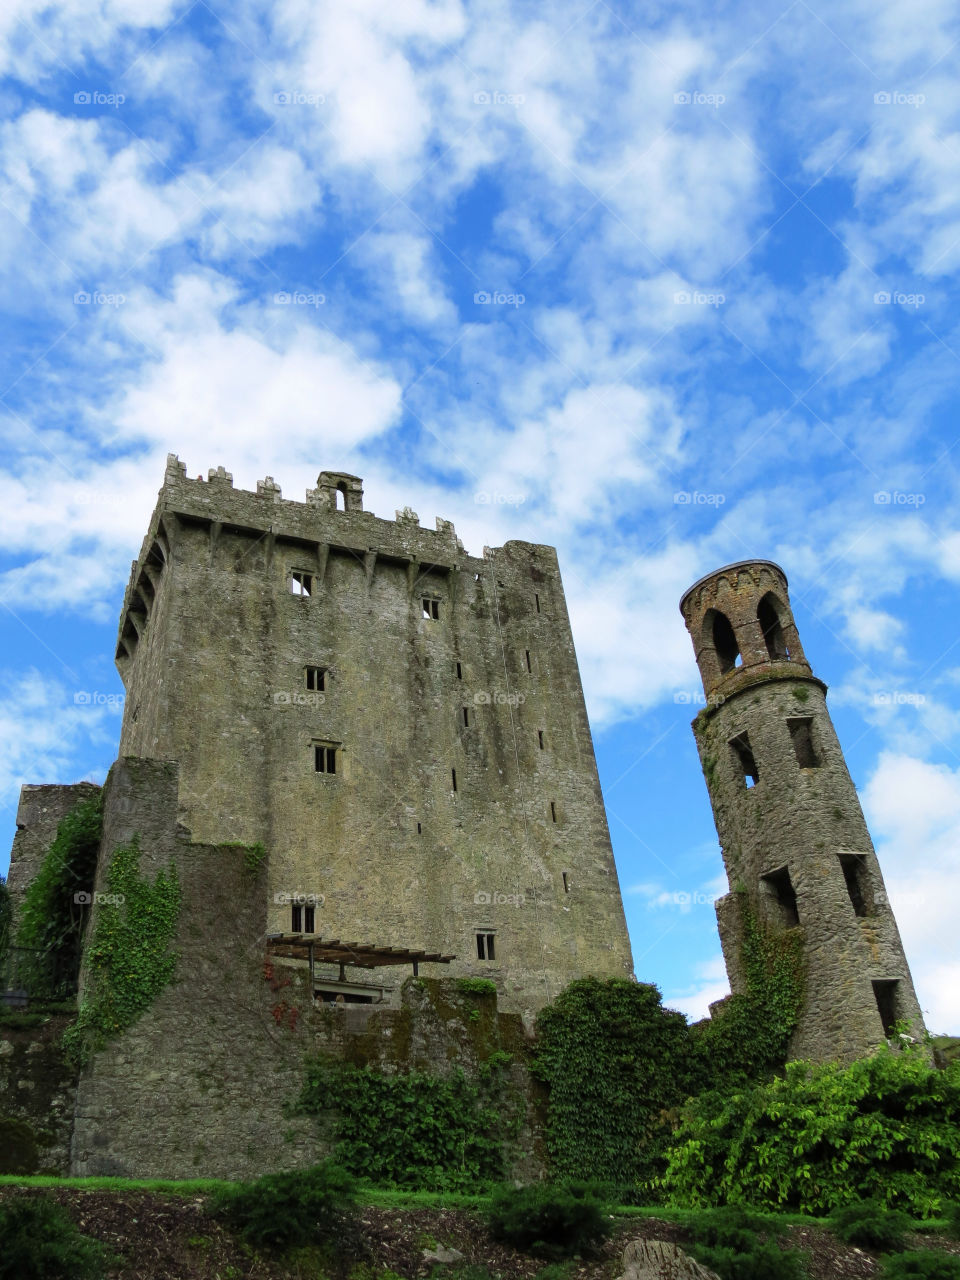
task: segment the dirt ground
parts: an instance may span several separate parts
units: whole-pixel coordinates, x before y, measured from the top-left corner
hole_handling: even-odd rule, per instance
[[[185,1197],[143,1192],[120,1192],[59,1188],[44,1192],[3,1187],[0,1196],[50,1194],[69,1211],[83,1232],[105,1244],[121,1261],[107,1273],[111,1280],[310,1280],[318,1275],[316,1259],[278,1260],[254,1254],[208,1214],[205,1196]],[[545,1263],[493,1241],[479,1217],[463,1210],[365,1208],[360,1209],[356,1280],[373,1280],[386,1269],[405,1280],[419,1280],[430,1275],[437,1264],[423,1258],[424,1251],[439,1245],[459,1251],[464,1259],[445,1272],[480,1266],[499,1280],[533,1280]],[[781,1243],[807,1251],[810,1280],[853,1280],[880,1274],[876,1254],[841,1244],[820,1227],[793,1227]],[[615,1232],[598,1258],[574,1262],[567,1280],[612,1280],[620,1274],[623,1249],[630,1240],[641,1237],[683,1242],[684,1232],[675,1224],[653,1218],[631,1218],[618,1221]],[[960,1245],[934,1235],[914,1235],[911,1248],[935,1248],[960,1254]],[[469,1274],[461,1280],[481,1280]]]

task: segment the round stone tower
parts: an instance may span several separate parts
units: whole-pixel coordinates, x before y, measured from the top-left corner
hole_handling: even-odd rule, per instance
[[[680,607],[693,643],[708,704],[692,722],[731,890],[716,904],[721,940],[732,992],[746,990],[741,947],[745,912],[750,910],[767,931],[800,930],[806,975],[804,1007],[790,1046],[790,1058],[848,1061],[873,1051],[897,1021],[909,1022],[914,1037],[923,1034],[923,1021],[899,935],[863,814],[826,706],[826,685],[814,676],[802,650],[789,602],[785,573],[770,561],[750,560],[727,566],[698,580],[683,596]]]

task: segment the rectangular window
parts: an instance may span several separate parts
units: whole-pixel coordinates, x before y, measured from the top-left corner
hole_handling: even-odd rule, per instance
[[[313,575],[303,571],[292,571],[288,584],[289,589],[292,594],[304,597],[310,597],[312,593],[313,583]]]
[[[417,824],[417,831],[418,835],[423,833],[422,832],[422,825],[419,821]]]
[[[542,730],[538,730],[538,744],[540,750],[544,750],[544,733]]]
[[[456,664],[456,675],[457,679],[462,679],[462,667],[459,661]]]
[[[477,955],[479,960],[484,961],[491,961],[495,960],[495,934],[487,932],[479,932],[476,934],[477,946]]]
[[[304,932],[310,934],[315,933],[315,907],[311,905],[304,906]]]
[[[452,788],[453,792],[457,792],[457,777],[456,770],[454,767],[451,771],[452,781]]]
[[[421,602],[422,604],[422,615],[424,619],[439,620],[439,608],[440,602],[437,598],[427,597],[423,597]]]
[[[570,893],[570,888],[568,880],[568,873],[564,872],[562,874],[563,888],[565,893]]]
[[[466,706],[462,708],[463,719],[463,723],[465,727],[469,727],[469,710]]]
[[[532,673],[531,655],[529,650],[525,650],[525,658],[526,666],[528,673]]]
[[[551,819],[553,823],[557,823],[557,814],[555,802],[551,800],[550,805],[550,809]]]
[[[535,599],[536,611],[538,614],[541,612],[539,596],[536,592],[535,595]]]
[[[892,1033],[894,1025],[899,1017],[899,982],[895,980],[881,980],[872,982],[875,998],[883,1027],[884,1035],[888,1036]]]
[[[804,768],[819,768],[820,761],[813,742],[812,725],[812,718],[787,719],[787,725],[790,732],[793,746],[799,767]]]
[[[297,933],[303,932],[303,907],[297,903],[291,906],[292,928],[292,932]]]
[[[759,779],[758,771],[747,733],[742,733],[730,741],[730,745],[737,760],[738,765],[743,774],[745,786],[750,789],[757,784]]]
[[[314,768],[317,773],[332,774],[337,774],[337,766],[338,744],[326,743],[313,743],[314,757]]]
[[[324,691],[326,670],[318,667],[306,667],[306,688],[310,691]]]
[[[797,899],[787,868],[783,868],[761,877],[761,887],[772,904],[775,917],[783,928],[791,928],[800,924],[797,906]]]
[[[865,857],[857,854],[839,854],[848,893],[856,915],[861,918],[869,915],[868,904],[870,900],[869,884]]]

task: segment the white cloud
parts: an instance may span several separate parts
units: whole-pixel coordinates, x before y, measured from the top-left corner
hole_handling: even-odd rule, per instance
[[[685,988],[675,988],[664,993],[664,1007],[678,1010],[686,1015],[690,1021],[697,1021],[710,1016],[709,1005],[729,995],[730,990],[722,954],[717,954],[707,961],[697,965],[695,970],[696,980]]]
[[[926,1013],[929,1031],[960,1034],[960,990],[952,981],[957,967],[952,958],[956,949],[956,911],[960,895],[960,770],[885,751],[861,796],[867,818],[873,833],[889,899],[899,927],[921,1005]]]

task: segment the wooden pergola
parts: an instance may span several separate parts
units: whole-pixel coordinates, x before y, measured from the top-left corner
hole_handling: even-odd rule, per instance
[[[430,952],[423,950],[336,939],[324,939],[320,934],[288,933],[273,933],[266,936],[268,954],[281,958],[305,959],[309,962],[311,987],[314,982],[315,962],[339,964],[339,981],[345,982],[345,967],[373,968],[411,964],[414,976],[418,976],[420,962],[448,964],[455,959],[456,955]]]

